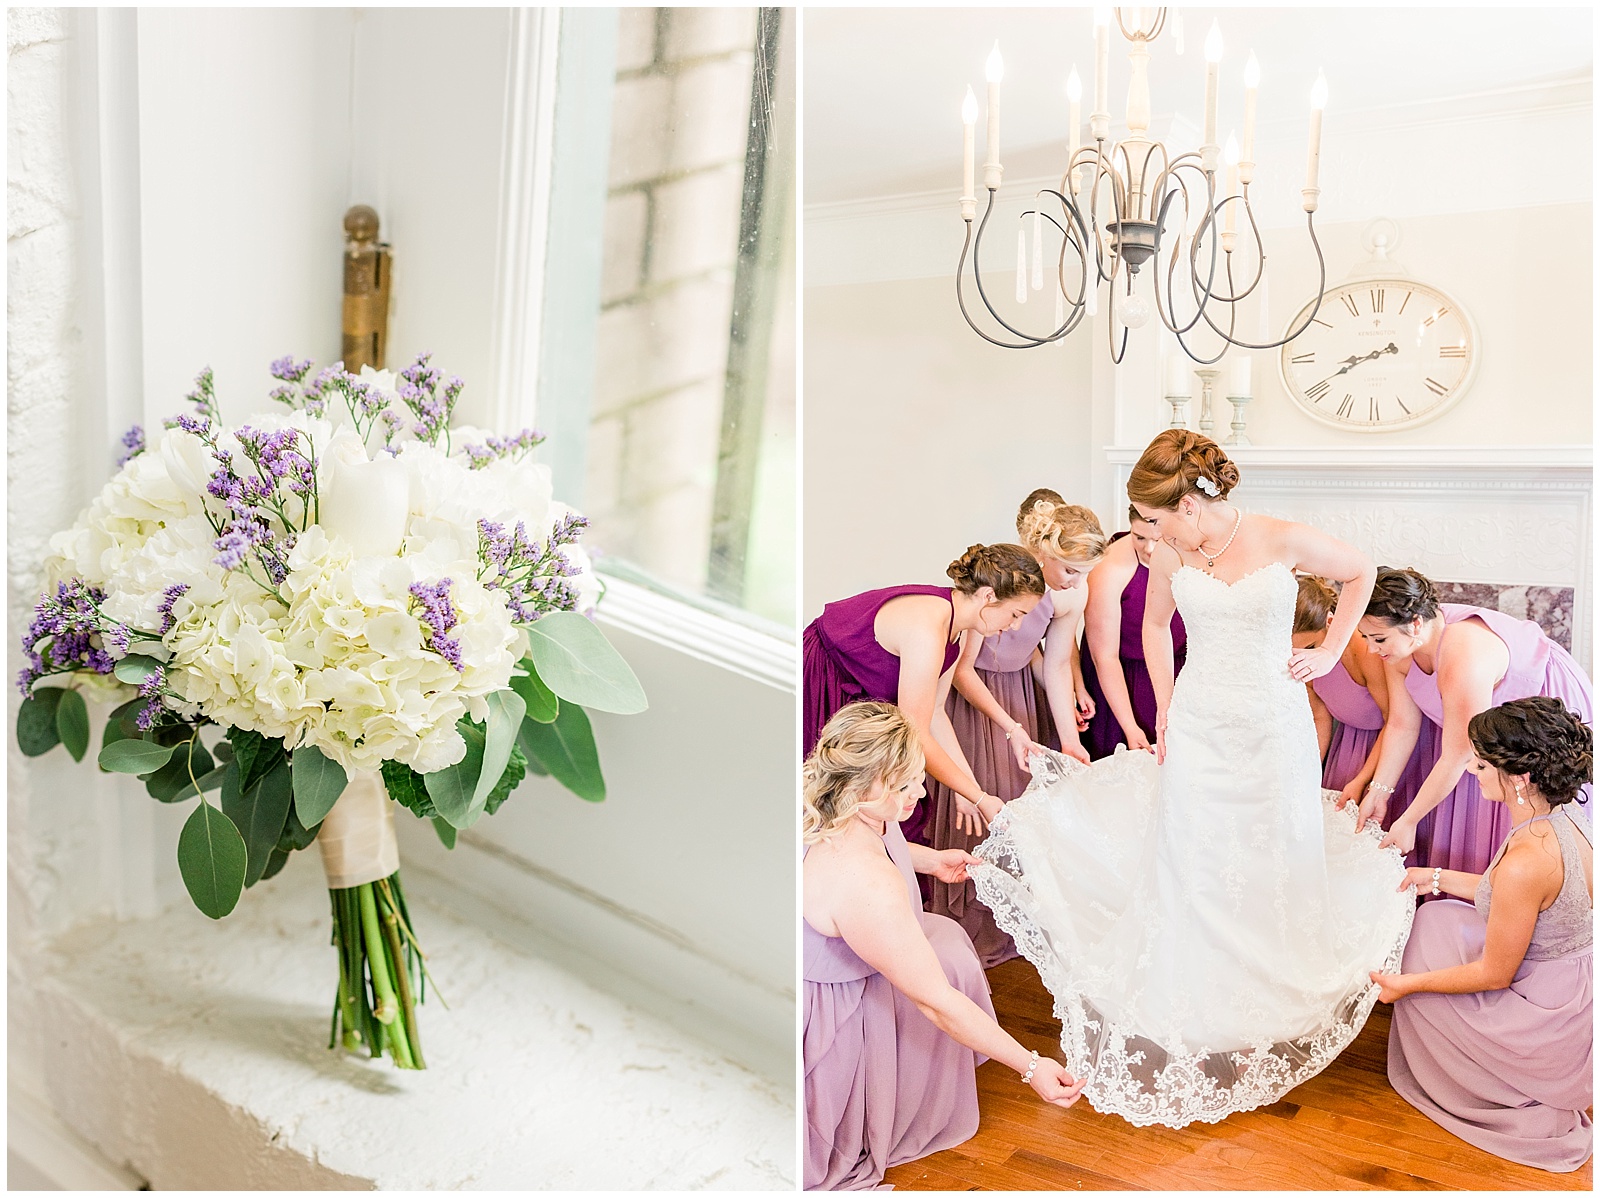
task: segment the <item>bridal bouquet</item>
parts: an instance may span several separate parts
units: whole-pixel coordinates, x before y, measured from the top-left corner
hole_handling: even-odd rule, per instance
[[[171,804],[199,798],[177,841],[178,866],[194,904],[211,919],[228,915],[246,888],[279,872],[292,852],[319,843],[330,892],[340,972],[330,1040],[408,1068],[425,1067],[415,1014],[427,978],[399,878],[390,799],[433,823],[444,844],[504,803],[529,770],[550,775],[587,800],[603,799],[604,784],[585,707],[626,714],[644,710],[645,697],[631,670],[587,617],[600,588],[578,539],[587,521],[552,499],[548,469],[529,460],[541,438],[530,429],[506,438],[451,424],[463,382],[444,378],[424,354],[398,374],[364,368],[360,376],[286,357],[271,364],[278,410],[231,429],[221,419],[209,369],[198,377],[190,412],[172,419],[151,443],[137,426],[125,436],[121,467],[70,529],[51,538],[43,593],[25,636],[17,735],[23,753],[37,756],[59,743],[80,762],[91,744],[89,699],[112,704],[97,758],[102,770],[138,775],[153,798]]]

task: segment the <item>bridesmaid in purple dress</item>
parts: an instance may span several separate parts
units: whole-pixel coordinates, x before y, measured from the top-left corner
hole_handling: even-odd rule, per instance
[[[954,921],[922,911],[912,870],[928,871],[950,882],[964,878],[971,854],[907,844],[899,830],[922,791],[924,764],[917,734],[900,710],[883,702],[847,705],[827,723],[804,769],[804,1010],[803,1043],[806,1132],[804,1187],[809,1190],[869,1189],[879,1185],[887,1168],[966,1141],[979,1127],[975,1067],[989,1057],[1009,1065],[1044,1100],[1070,1107],[1083,1087],[1057,1061],[1024,1048],[995,1022],[986,981],[969,940]]]
[[[1429,773],[1406,811],[1394,819],[1382,843],[1410,853],[1420,840],[1425,846],[1424,864],[1475,873],[1482,873],[1494,848],[1505,839],[1512,822],[1504,806],[1482,802],[1478,781],[1465,770],[1473,755],[1466,728],[1471,717],[1495,705],[1535,695],[1555,696],[1587,722],[1593,719],[1592,683],[1570,656],[1534,623],[1484,608],[1440,603],[1436,585],[1413,570],[1382,568],[1359,630],[1385,663],[1390,699],[1389,720],[1378,768],[1361,806],[1362,819],[1380,819],[1419,734],[1424,758],[1431,761]],[[1587,804],[1589,789],[1586,785],[1578,801]]]
[[[1088,651],[1083,662],[1084,679],[1096,710],[1088,728],[1087,747],[1094,761],[1112,755],[1119,744],[1135,749],[1150,749],[1155,732],[1156,699],[1144,658],[1142,629],[1150,553],[1160,541],[1154,527],[1129,506],[1130,531],[1116,534],[1107,552],[1089,577],[1085,640]],[[1186,633],[1181,616],[1175,613],[1172,622],[1175,675],[1182,670],[1186,656]]]
[[[1020,795],[1031,779],[1026,756],[1054,734],[1065,753],[1085,759],[1077,731],[1078,694],[1072,668],[1084,595],[1082,581],[1104,550],[1104,535],[1092,510],[1065,503],[1057,493],[1039,488],[1022,501],[1016,523],[1021,542],[1036,558],[1047,585],[1045,597],[1015,628],[982,638],[969,638],[957,662],[946,710],[957,740],[978,784],[1004,803]],[[1018,955],[1011,938],[996,927],[989,909],[978,902],[973,882],[950,885],[935,881],[924,884],[927,910],[956,919],[971,938],[986,969]],[[937,848],[971,849],[983,838],[984,830],[961,818],[953,791],[935,781],[929,787],[927,805],[931,813],[928,842]],[[985,821],[998,812],[998,805],[984,805]],[[1040,701],[1036,667],[1043,677],[1044,702]]]
[[[1388,706],[1387,685],[1382,660],[1369,650],[1363,638],[1352,638],[1338,664],[1327,674],[1312,681],[1308,688],[1322,743],[1324,766],[1323,787],[1343,792],[1337,806],[1360,801],[1377,767]],[[1323,579],[1304,574],[1300,578],[1292,640],[1295,649],[1320,645],[1337,597],[1331,585]],[[1386,828],[1407,807],[1427,773],[1428,763],[1414,750],[1390,799],[1382,826]]]
[[[1513,701],[1471,717],[1469,735],[1483,800],[1505,809],[1515,822],[1485,874],[1437,868],[1411,868],[1403,885],[1452,897],[1425,904],[1417,913],[1399,975],[1372,974],[1383,1001],[1395,1003],[1388,1049],[1388,1079],[1403,1099],[1459,1138],[1509,1160],[1558,1173],[1579,1169],[1592,1154],[1593,1130],[1586,1108],[1593,1104],[1593,849],[1583,821],[1573,820],[1571,799],[1592,779],[1592,731],[1556,698],[1536,697]]]
[[[944,710],[962,633],[973,632],[978,638],[1013,627],[1036,607],[1045,593],[1044,577],[1032,555],[1019,545],[973,545],[946,569],[954,587],[908,585],[878,589],[829,604],[803,632],[803,752],[809,754],[828,719],[846,703],[868,699],[899,704],[922,737],[929,774],[956,792],[958,805],[976,825],[978,805],[986,799],[996,811],[999,802],[974,779]],[[922,804],[907,830],[907,839],[923,842],[928,808]]]

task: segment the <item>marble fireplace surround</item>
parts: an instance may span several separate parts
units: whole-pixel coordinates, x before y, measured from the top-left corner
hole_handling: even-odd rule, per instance
[[[1540,622],[1592,676],[1593,456],[1589,446],[1482,447],[1387,446],[1227,447],[1243,478],[1233,497],[1244,509],[1308,523],[1359,547],[1381,564],[1413,567],[1441,584],[1447,601],[1476,603]],[[1104,451],[1114,476],[1116,502],[1110,506],[1119,527],[1126,527],[1125,484],[1141,450],[1111,446]]]

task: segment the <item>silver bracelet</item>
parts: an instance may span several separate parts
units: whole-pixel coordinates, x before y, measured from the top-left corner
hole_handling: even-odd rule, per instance
[[[1030,1063],[1027,1070],[1021,1076],[1021,1080],[1026,1084],[1030,1084],[1040,1061],[1040,1053],[1036,1050],[1031,1052],[1030,1057]]]
[[[1441,893],[1440,884],[1442,871],[1442,867],[1435,867],[1432,872],[1432,883],[1431,892],[1432,896],[1437,896]]]
[[[1382,784],[1374,780],[1367,783],[1367,789],[1377,791],[1381,793],[1392,794],[1396,792],[1396,787]]]

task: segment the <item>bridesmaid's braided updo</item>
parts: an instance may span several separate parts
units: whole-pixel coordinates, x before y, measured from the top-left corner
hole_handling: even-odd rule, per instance
[[[921,775],[926,767],[918,733],[895,705],[875,701],[852,703],[840,709],[824,726],[815,749],[803,764],[803,843],[813,844],[837,834],[845,828],[876,781],[898,784],[904,779]]]
[[[990,545],[974,544],[947,567],[946,573],[961,593],[969,595],[984,587],[992,588],[996,600],[1005,600],[1024,595],[1044,596],[1046,588],[1042,570],[1031,553],[1020,545],[1002,543]]]
[[[1181,429],[1167,429],[1153,439],[1141,456],[1129,476],[1126,493],[1134,503],[1150,508],[1175,509],[1183,497],[1194,494],[1204,499],[1224,500],[1241,479],[1238,468],[1216,442],[1201,434]]]
[[[1065,503],[1058,494],[1047,489],[1039,489],[1029,495],[1019,509],[1016,524],[1020,542],[1031,551],[1047,553],[1062,561],[1077,564],[1093,564],[1104,554],[1107,542],[1102,528],[1094,512],[1087,507]]]
[[[1418,620],[1430,620],[1439,613],[1439,593],[1435,584],[1417,571],[1407,568],[1379,567],[1371,596],[1366,607],[1365,615],[1395,626]]]
[[[1468,730],[1473,749],[1481,759],[1508,775],[1527,774],[1531,782],[1553,807],[1573,800],[1582,786],[1593,780],[1592,729],[1555,697],[1536,696],[1507,702],[1472,716]]]
[[[1297,577],[1298,591],[1292,632],[1296,634],[1324,631],[1338,597],[1327,579],[1312,575],[1301,575]]]

